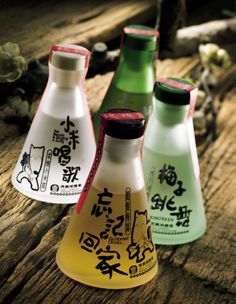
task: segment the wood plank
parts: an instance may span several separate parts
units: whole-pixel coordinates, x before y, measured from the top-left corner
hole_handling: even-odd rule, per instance
[[[235,177],[236,119],[236,90],[232,90],[224,96],[224,101],[218,118],[219,134],[218,139],[203,151],[200,161],[202,176],[203,193],[206,203],[208,226],[207,233],[199,240],[193,243],[181,246],[159,246],[158,251],[160,266],[159,275],[151,282],[139,288],[118,291],[95,289],[72,281],[60,272],[55,263],[55,253],[69,220],[68,212],[74,207],[41,203],[27,198],[13,189],[10,183],[11,173],[26,135],[5,138],[4,144],[0,146],[0,182],[2,192],[0,198],[1,207],[0,244],[0,261],[2,266],[0,270],[0,303],[85,303],[174,303],[190,304],[199,303],[234,303],[234,296],[236,292],[235,279],[235,255],[232,249],[235,245],[236,238],[234,226],[235,220],[235,213],[236,181]],[[113,75],[110,73],[87,81],[88,94],[92,94],[90,100],[96,103],[99,96],[105,93],[106,85]],[[188,74],[191,58],[186,61],[161,62],[158,69],[160,77],[171,70],[177,76],[184,76],[183,71]]]
[[[179,303],[197,304],[213,303],[211,304],[222,303],[234,304],[234,300],[231,294],[227,293],[219,293],[209,284],[196,278],[180,267],[175,267],[168,261],[160,261],[158,276],[153,280],[147,284],[138,288],[123,290],[104,290],[90,287],[76,282],[68,278],[61,273],[55,263],[55,256],[58,244],[69,222],[69,216],[63,218],[61,222],[50,230],[43,238],[39,245],[28,254],[17,266],[14,272],[3,286],[4,293],[0,292],[0,299],[1,303],[13,303],[20,304],[27,303],[38,303],[42,304],[61,303],[67,304],[72,303],[86,303],[90,304],[99,303],[109,304],[122,303],[132,304],[157,303],[165,303],[174,304]]]
[[[236,19],[234,16],[233,18],[220,20],[215,20],[203,23],[199,25],[195,25],[183,28],[178,30],[176,36],[176,41],[174,49],[172,54],[174,57],[187,56],[192,54],[198,52],[198,48],[200,44],[203,44],[208,42],[215,43],[221,45],[228,43],[235,43],[236,39],[235,40],[236,34]]]
[[[168,59],[162,61],[158,60],[157,65],[156,78],[165,77],[184,77],[190,73],[199,63],[199,56],[194,56],[192,57],[185,57],[174,60]],[[92,113],[96,112],[100,106],[114,73],[110,72],[104,75],[97,75],[93,78],[87,80],[86,84],[87,88],[88,99],[89,107]]]
[[[81,44],[89,48],[97,41],[108,41],[119,36],[123,27],[128,24],[137,23],[144,23],[155,17],[156,11],[156,0],[150,0],[143,1],[139,0],[102,1],[98,0],[86,1],[64,1],[60,0],[40,1],[34,0],[21,2],[17,1],[9,1],[1,6],[0,25],[1,31],[0,44],[10,41],[19,43],[22,53],[28,60],[37,59],[47,56],[51,45],[57,43],[70,43]]]
[[[182,268],[196,277],[211,284],[217,290],[222,293],[236,293],[236,271],[235,267],[236,257],[236,253],[231,249],[235,247],[236,241],[236,231],[235,226],[236,210],[235,206],[236,198],[236,175],[235,171],[236,157],[235,153],[236,147],[236,135],[235,120],[236,110],[235,106],[236,98],[236,90],[234,90],[234,94],[226,99],[220,112],[218,120],[219,124],[219,137],[207,150],[200,159],[201,177],[207,215],[208,228],[206,234],[198,241],[187,245],[176,247],[175,249],[163,250],[161,254],[165,260],[170,261],[174,266]]]

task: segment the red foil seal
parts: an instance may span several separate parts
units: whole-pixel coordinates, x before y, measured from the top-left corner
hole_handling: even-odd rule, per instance
[[[122,49],[124,45],[125,37],[125,36],[130,34],[137,35],[150,36],[157,37],[156,44],[156,60],[158,56],[158,44],[160,35],[159,31],[155,30],[140,29],[136,28],[132,28],[128,26],[126,27],[124,27],[122,32],[121,39],[120,49]]]
[[[123,30],[123,34],[132,34],[139,35],[150,36],[154,36],[158,38],[159,36],[159,31],[153,30],[141,29],[133,28],[126,26]]]
[[[82,208],[90,188],[99,166],[102,156],[103,152],[104,140],[106,132],[106,128],[109,121],[112,120],[131,120],[142,119],[144,118],[142,114],[138,112],[128,112],[126,113],[106,113],[102,114],[101,118],[99,135],[96,153],[95,156],[94,161],[87,179],[82,191],[79,199],[76,205],[76,212],[79,214]]]
[[[193,117],[195,106],[197,98],[198,89],[196,86],[187,84],[177,81],[173,79],[167,78],[162,78],[158,79],[158,82],[172,87],[178,89],[180,89],[186,91],[190,93],[190,99],[189,106],[190,104],[189,110],[188,117]]]

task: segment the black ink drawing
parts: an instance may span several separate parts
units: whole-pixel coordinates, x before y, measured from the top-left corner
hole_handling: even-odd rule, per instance
[[[71,152],[72,150],[76,150],[76,146],[80,143],[79,140],[78,130],[76,129],[72,129],[76,126],[75,125],[70,119],[69,115],[68,114],[66,120],[61,122],[60,125],[64,127],[64,131],[60,132],[59,130],[54,129],[53,135],[52,137],[52,141],[55,142],[63,144],[62,146],[58,147],[54,147],[53,151],[53,155],[57,157],[58,157],[58,161],[61,166],[66,166],[71,160]],[[66,134],[62,133],[66,131]],[[77,167],[75,168],[79,168],[81,167]],[[64,175],[63,177],[63,181],[64,179]]]
[[[106,250],[103,250],[101,247],[96,253],[100,262],[97,264],[96,269],[100,270],[103,275],[109,274],[109,279],[113,278],[112,277],[114,271],[115,272],[122,275],[128,275],[127,273],[119,269],[119,267],[122,265],[118,262],[119,263],[110,264],[109,262],[113,261],[114,260],[120,260],[120,256],[119,252],[110,249],[112,248],[108,245],[107,247],[106,245]]]
[[[111,204],[111,200],[110,200],[113,196],[113,194],[106,188],[104,188],[104,192],[100,193],[97,194],[98,200],[96,205],[95,203],[92,209],[91,214],[97,217],[101,216],[104,212],[107,212],[109,214],[113,213],[112,212],[112,208],[108,206]]]
[[[189,223],[190,219],[189,219],[191,211],[193,210],[188,209],[188,207],[186,206],[180,206],[178,212],[174,212],[169,214],[172,216],[176,216],[177,218],[176,226],[189,227]]]
[[[129,258],[132,259],[136,257],[136,262],[140,262],[144,260],[145,258],[145,253],[147,250],[151,252],[154,250],[154,246],[151,237],[151,231],[149,223],[149,221],[147,218],[147,211],[145,210],[144,212],[140,212],[136,210],[134,214],[134,221],[132,229],[132,234],[131,239],[132,243],[128,246],[127,250],[129,254]]]
[[[81,244],[81,248],[89,252],[92,252],[96,249],[100,242],[99,238],[95,235],[92,234],[88,232],[82,232],[79,242]]]
[[[21,183],[23,179],[26,179],[29,183],[32,190],[36,191],[40,190],[39,189],[38,177],[42,167],[43,160],[45,147],[43,146],[39,147],[35,147],[35,146],[31,144],[29,154],[25,152],[23,155],[21,162],[22,167],[22,171],[18,173],[17,178],[16,178],[19,183]]]

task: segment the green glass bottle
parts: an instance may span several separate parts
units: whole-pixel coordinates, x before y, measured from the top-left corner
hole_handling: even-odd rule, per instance
[[[182,79],[174,78],[165,78],[157,81],[154,91],[154,109],[151,115],[145,132],[143,148],[143,165],[152,225],[153,239],[156,244],[164,244],[171,245],[185,243],[192,241],[200,237],[206,231],[206,222],[199,175],[199,169],[192,118],[196,99],[197,88],[192,83]]]
[[[123,38],[124,44],[121,50],[120,62],[99,110],[93,117],[93,121],[96,140],[97,140],[99,131],[100,121],[101,114],[110,109],[111,108],[124,108],[139,111],[148,119],[152,109],[152,93],[155,80],[155,68],[157,48],[157,44],[158,32],[150,27],[138,25],[133,25],[125,28]]]

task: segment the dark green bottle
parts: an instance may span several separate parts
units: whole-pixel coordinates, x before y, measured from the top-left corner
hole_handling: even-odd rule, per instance
[[[101,114],[112,108],[124,108],[142,112],[147,120],[152,110],[152,94],[155,81],[155,68],[157,49],[157,42],[158,32],[150,27],[138,25],[134,25],[124,28],[124,44],[121,50],[120,62],[99,110],[93,117],[93,121],[96,140],[97,140],[99,131],[100,121]]]

